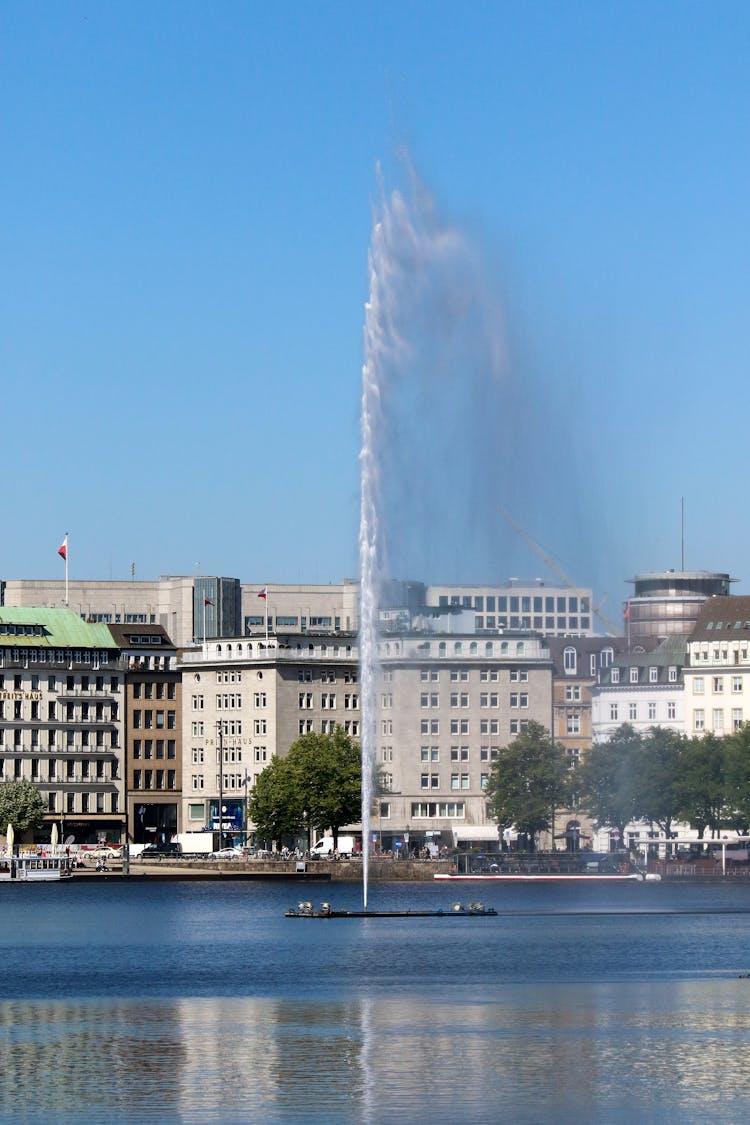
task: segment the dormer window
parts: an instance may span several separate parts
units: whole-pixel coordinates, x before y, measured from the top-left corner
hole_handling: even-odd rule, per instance
[[[649,668],[649,683],[658,683],[658,668],[654,666]]]
[[[630,674],[629,678],[631,684],[637,684],[639,680],[639,668],[636,666],[630,668]]]
[[[575,648],[571,646],[566,646],[563,653],[563,664],[565,674],[572,675],[576,674],[577,668],[577,653]]]
[[[620,669],[617,667],[612,667],[610,675],[611,683],[614,684],[619,684],[620,680]]]

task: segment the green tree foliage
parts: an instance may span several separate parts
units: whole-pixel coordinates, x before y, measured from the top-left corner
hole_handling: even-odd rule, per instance
[[[653,727],[646,735],[641,737],[640,744],[634,751],[635,767],[635,806],[637,818],[657,824],[665,835],[669,835],[680,804],[682,762],[686,741],[683,735],[669,728]]]
[[[262,839],[279,841],[294,836],[303,830],[307,832],[331,830],[336,843],[341,826],[361,819],[361,754],[359,746],[338,725],[332,734],[307,733],[295,741],[284,758],[275,758],[260,775],[248,798],[248,812]]]
[[[743,834],[747,834],[750,823],[750,727],[746,725],[724,739],[724,768],[726,807],[726,826],[737,830]]]
[[[513,827],[520,833],[532,838],[541,831],[550,830],[554,809],[566,805],[570,796],[570,775],[564,749],[552,739],[546,729],[539,723],[529,722],[527,729],[508,745],[500,750],[492,765],[485,793],[489,815],[496,820],[501,830]]]
[[[608,741],[594,744],[576,771],[574,782],[580,805],[594,821],[618,829],[622,838],[627,822],[637,818],[636,789],[641,741],[631,724],[623,724],[614,733]]]
[[[353,741],[341,726],[337,726],[332,734],[319,734],[311,732],[300,737],[290,747],[288,759],[296,773],[298,789],[310,829],[331,830],[337,846],[339,828],[361,818],[361,752],[359,744]]]
[[[726,740],[713,734],[686,739],[681,757],[679,782],[676,790],[677,802],[676,815],[678,819],[686,820],[702,839],[707,829],[714,835],[718,833],[726,817],[727,799],[726,768]]]
[[[305,825],[304,809],[295,771],[290,765],[288,758],[274,758],[260,775],[248,796],[248,813],[255,825],[260,838],[267,841],[279,841],[296,835]]]
[[[13,825],[14,831],[23,832],[41,827],[46,806],[39,792],[32,782],[24,779],[11,780],[0,783],[0,831],[6,834],[9,823]]]

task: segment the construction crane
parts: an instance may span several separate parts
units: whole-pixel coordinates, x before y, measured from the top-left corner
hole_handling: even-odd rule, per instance
[[[498,506],[497,510],[508,524],[537,556],[560,581],[567,588],[577,588],[556,559],[547,551],[504,509]],[[597,616],[608,632],[616,636],[622,632],[600,611],[606,596],[592,612]]]

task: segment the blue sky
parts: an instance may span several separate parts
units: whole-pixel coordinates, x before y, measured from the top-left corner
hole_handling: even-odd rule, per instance
[[[497,498],[560,562],[576,582],[593,585],[615,617],[633,573],[680,566],[680,498],[685,497],[685,566],[749,577],[750,528],[745,513],[749,279],[750,8],[743,4],[564,3],[30,4],[9,0],[0,9],[1,135],[0,336],[6,481],[0,577],[61,577],[56,548],[69,529],[72,576],[95,578],[149,577],[200,570],[255,581],[338,581],[357,572],[359,407],[363,312],[377,161],[388,185],[399,182],[399,150],[406,147],[444,217],[476,242],[495,280],[508,339],[509,416],[498,429],[498,447],[513,433],[516,470]],[[497,516],[490,497],[465,496],[488,543],[474,558],[448,543],[428,581],[494,581],[543,573],[541,564]]]

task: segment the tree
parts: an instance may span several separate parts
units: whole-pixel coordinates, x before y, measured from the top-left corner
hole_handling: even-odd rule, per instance
[[[746,835],[750,824],[750,728],[746,725],[739,730],[724,738],[724,771],[728,826]]]
[[[637,817],[657,824],[665,835],[671,835],[673,821],[679,813],[682,761],[686,740],[682,734],[669,728],[653,727],[641,741],[640,747],[636,751],[636,768],[635,800]]]
[[[687,739],[682,756],[680,780],[678,790],[678,817],[686,820],[697,832],[702,840],[707,828],[716,835],[724,823],[727,808],[726,761],[726,742],[713,733]]]
[[[296,773],[298,789],[309,829],[331,829],[336,847],[340,827],[359,820],[361,816],[361,749],[339,724],[332,734],[319,734],[311,732],[300,737],[290,747],[288,759]]]
[[[530,721],[525,731],[500,751],[492,764],[485,792],[488,812],[502,830],[515,827],[518,832],[532,838],[540,832],[551,829],[554,809],[567,803],[570,795],[570,775],[564,749],[552,739],[542,724]]]
[[[23,832],[40,828],[47,808],[38,790],[31,781],[23,779],[11,779],[0,783],[0,831],[6,834],[9,823],[13,825],[14,831]]]
[[[262,839],[270,841],[278,841],[297,834],[305,825],[305,817],[296,773],[288,758],[274,757],[258,778],[248,796],[248,813]]]
[[[636,800],[636,788],[639,752],[641,745],[641,738],[630,724],[622,724],[607,741],[594,744],[577,770],[575,777],[575,786],[581,805],[592,819],[617,830],[623,840],[626,824],[637,817]]]
[[[262,838],[278,841],[305,830],[309,837],[313,831],[331,829],[335,843],[341,826],[361,818],[361,747],[338,725],[332,734],[307,733],[295,741],[284,758],[274,758],[268,767],[261,773],[248,798],[248,812]]]

